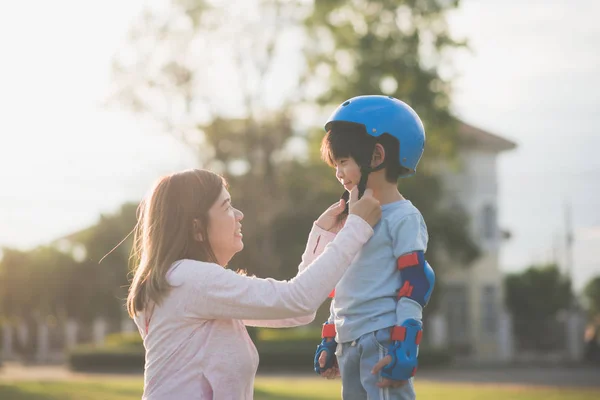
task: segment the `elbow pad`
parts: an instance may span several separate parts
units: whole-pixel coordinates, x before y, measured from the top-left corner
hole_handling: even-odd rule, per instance
[[[397,267],[400,272],[403,284],[398,293],[398,299],[405,297],[409,298],[417,302],[424,308],[429,301],[435,284],[435,273],[431,267],[425,259],[423,251],[416,251],[400,256],[397,261]]]

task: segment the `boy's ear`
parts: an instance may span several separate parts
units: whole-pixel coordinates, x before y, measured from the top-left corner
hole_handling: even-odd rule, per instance
[[[372,157],[371,164],[371,168],[375,168],[382,164],[385,160],[385,150],[383,146],[379,143],[378,142],[375,146]]]

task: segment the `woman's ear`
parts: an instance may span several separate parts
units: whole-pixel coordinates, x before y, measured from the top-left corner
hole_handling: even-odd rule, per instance
[[[371,164],[371,168],[375,168],[381,165],[385,160],[385,150],[383,146],[379,143],[378,142],[375,146],[372,157]]]
[[[202,233],[201,224],[199,220],[194,218],[193,223],[193,236],[195,240],[199,242],[203,242],[204,240]]]

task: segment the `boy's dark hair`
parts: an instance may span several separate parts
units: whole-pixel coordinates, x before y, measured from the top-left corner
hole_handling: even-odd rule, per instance
[[[335,167],[335,160],[347,157],[351,157],[360,165],[370,166],[375,144],[380,143],[383,147],[385,151],[385,176],[387,181],[391,183],[396,182],[400,176],[408,172],[399,164],[399,144],[396,138],[388,134],[383,134],[378,137],[373,137],[367,133],[364,125],[347,122],[336,122],[331,124],[331,128],[324,137],[321,144],[321,158],[329,165]]]

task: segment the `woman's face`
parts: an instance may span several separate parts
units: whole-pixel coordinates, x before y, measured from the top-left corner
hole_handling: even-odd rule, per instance
[[[243,249],[244,245],[242,240],[241,225],[241,221],[244,216],[242,212],[234,208],[231,203],[231,197],[227,189],[224,186],[219,196],[209,211],[209,219],[208,234],[210,245],[217,260],[220,265],[225,266],[235,254]]]

